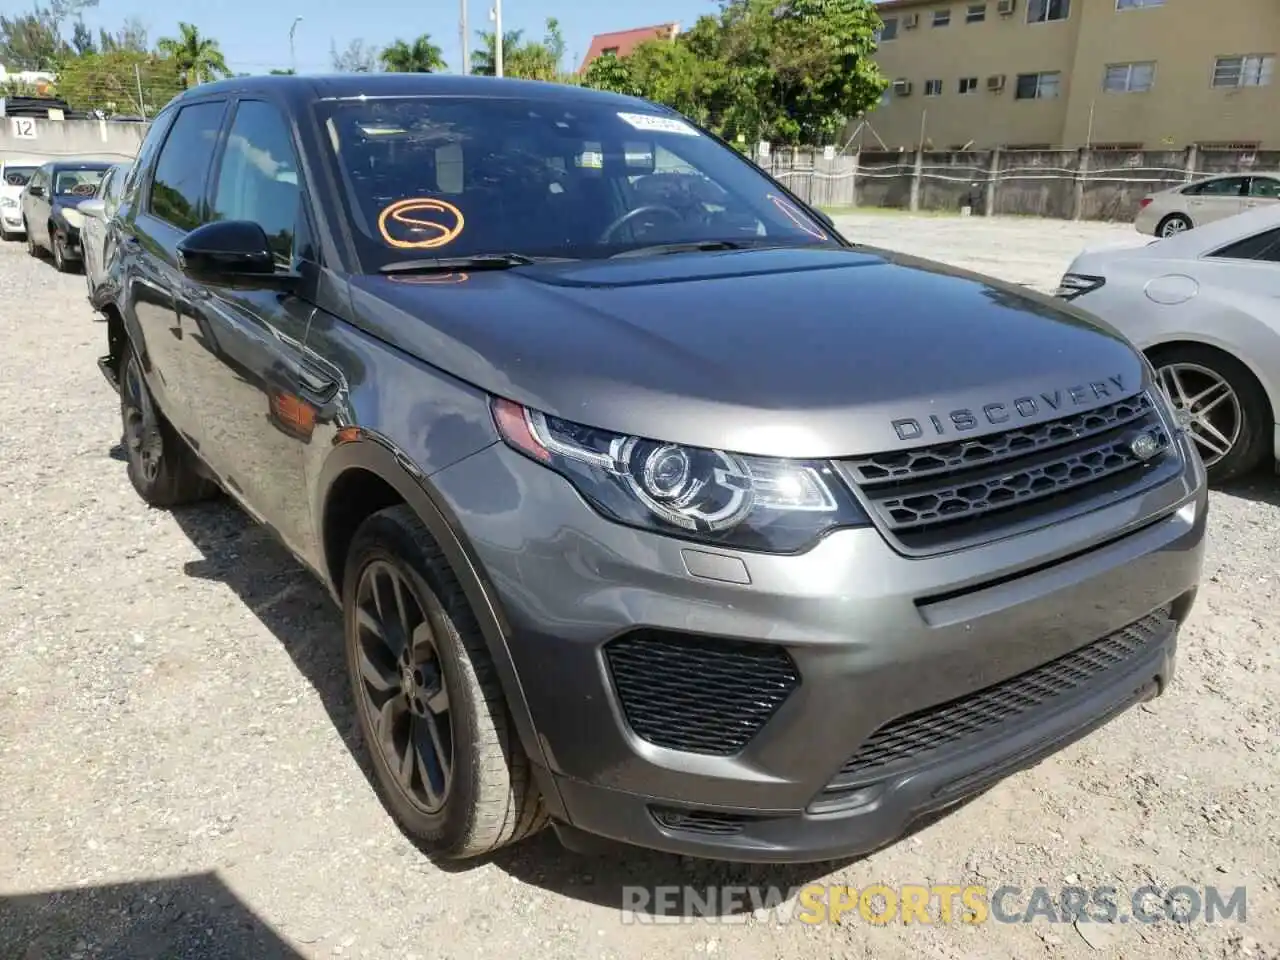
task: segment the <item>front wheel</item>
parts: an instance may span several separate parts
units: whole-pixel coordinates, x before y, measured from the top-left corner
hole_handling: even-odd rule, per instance
[[[24,228],[26,240],[26,248],[29,256],[36,258],[41,258],[41,249],[34,239],[30,225],[24,221]]]
[[[52,234],[53,260],[55,268],[58,272],[65,273],[70,272],[72,268],[71,261],[68,259],[66,251],[66,237],[60,232],[55,232]]]
[[[1189,218],[1181,214],[1172,214],[1162,219],[1157,228],[1157,235],[1161,238],[1170,238],[1192,229],[1192,223]]]
[[[1252,472],[1261,465],[1272,439],[1272,421],[1269,402],[1261,386],[1248,368],[1236,358],[1217,350],[1197,345],[1181,345],[1153,351],[1150,359],[1156,369],[1160,385],[1170,400],[1179,424],[1192,440],[1205,466],[1210,484],[1218,485]]]
[[[383,804],[405,834],[428,854],[454,859],[477,857],[537,832],[547,823],[547,816],[477,621],[453,572],[432,537],[412,510],[402,505],[375,513],[360,526],[350,547],[343,580],[344,623],[348,666],[360,729],[372,761],[375,784]]]

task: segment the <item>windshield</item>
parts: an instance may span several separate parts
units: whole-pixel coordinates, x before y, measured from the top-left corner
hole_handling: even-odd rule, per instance
[[[408,259],[500,253],[539,257],[598,258],[650,245],[727,241],[736,245],[836,244],[823,227],[736,154],[678,119],[654,111],[618,112],[616,105],[575,98],[556,101],[510,98],[413,97],[332,101],[318,104],[334,153],[365,266],[370,269]]]
[[[33,166],[29,167],[5,166],[3,181],[5,185],[11,186],[24,187],[29,181],[38,168]]]
[[[76,196],[91,197],[95,194],[97,186],[105,174],[106,169],[73,169],[56,171],[54,193],[58,196]]]

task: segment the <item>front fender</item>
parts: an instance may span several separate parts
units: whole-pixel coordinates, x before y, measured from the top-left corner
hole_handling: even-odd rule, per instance
[[[432,491],[429,478],[413,466],[412,460],[378,433],[358,428],[348,428],[340,433],[321,470],[316,489],[313,516],[320,518],[319,543],[325,543],[323,522],[329,497],[339,479],[351,469],[370,472],[391,486],[422,520],[454,571],[474,614],[497,672],[522,745],[534,764],[544,801],[554,816],[564,808],[553,780],[546,772],[549,765],[507,643],[509,625],[481,566],[471,552],[455,516]],[[342,570],[331,570],[327,558],[324,563],[325,583],[336,601],[340,599]]]

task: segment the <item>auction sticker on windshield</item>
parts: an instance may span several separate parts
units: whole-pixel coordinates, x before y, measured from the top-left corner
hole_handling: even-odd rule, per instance
[[[678,119],[655,115],[619,112],[618,117],[636,129],[641,131],[655,133],[672,133],[690,136],[698,136],[698,131],[688,124]]]

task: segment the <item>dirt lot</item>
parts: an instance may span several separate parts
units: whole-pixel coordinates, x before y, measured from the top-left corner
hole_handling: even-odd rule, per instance
[[[1170,693],[902,842],[863,861],[792,869],[740,868],[637,853],[587,860],[562,851],[549,834],[470,870],[444,870],[424,859],[394,830],[349,747],[353,721],[342,668],[339,619],[317,586],[277,547],[227,505],[168,514],[143,508],[124,477],[115,400],[93,364],[104,338],[85,303],[83,278],[59,275],[12,244],[0,248],[0,406],[9,411],[0,487],[0,931],[0,958],[515,957],[669,958],[714,955],[749,958],[1129,958],[1274,957],[1280,941],[1280,747],[1276,643],[1280,484],[1267,477],[1213,498],[1206,579]],[[622,884],[797,884],[812,881],[865,887],[870,884],[1103,885],[1119,887],[1122,900],[1143,885],[1247,886],[1247,922],[1127,924],[870,925],[854,910],[834,926],[739,915],[741,922],[638,926],[621,923]],[[843,219],[850,235],[1050,288],[1081,243],[1135,241],[1131,229],[1037,222],[867,216]]]

